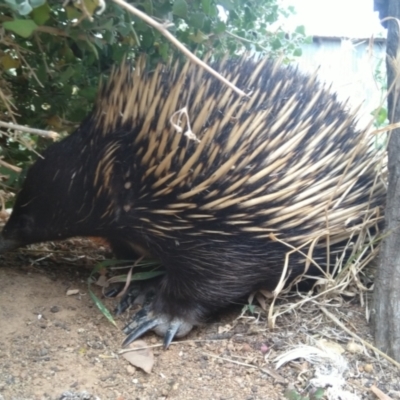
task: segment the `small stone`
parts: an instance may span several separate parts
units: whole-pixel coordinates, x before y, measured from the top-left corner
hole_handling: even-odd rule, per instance
[[[79,289],[71,289],[67,291],[66,294],[68,296],[75,295],[79,294]]]
[[[374,369],[372,364],[367,364],[365,365],[364,366],[364,371],[368,373],[369,373],[373,372],[373,368]]]
[[[47,350],[49,349],[44,348],[40,349],[39,354],[39,356],[43,357],[44,356],[48,355],[49,351]]]
[[[247,343],[244,343],[242,347],[241,352],[244,353],[252,352],[253,350],[251,346]]]
[[[365,348],[361,345],[354,342],[349,342],[346,347],[346,350],[353,354],[358,353],[363,353],[364,349]]]
[[[54,306],[50,308],[50,312],[55,313],[59,312],[60,310],[61,309],[57,306]]]
[[[127,372],[131,375],[134,375],[136,372],[136,368],[130,365],[126,367]]]
[[[268,353],[268,352],[270,349],[270,347],[266,344],[262,344],[260,348],[262,354],[264,354]]]

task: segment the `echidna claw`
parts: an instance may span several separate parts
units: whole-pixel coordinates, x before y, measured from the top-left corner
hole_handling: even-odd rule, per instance
[[[151,330],[155,331],[159,336],[163,336],[163,347],[167,349],[175,337],[183,337],[193,328],[193,324],[187,322],[183,319],[176,317],[171,317],[164,313],[157,314],[152,310],[152,306],[156,293],[155,286],[150,286],[144,287],[140,285],[132,285],[119,303],[114,311],[117,316],[123,313],[133,305],[142,305],[141,309],[133,315],[130,322],[122,330],[127,336],[121,345],[125,347],[144,334]],[[111,293],[115,296],[119,291],[112,291]],[[107,292],[106,296],[110,297]]]
[[[156,319],[151,319],[149,320],[144,322],[131,331],[125,339],[122,344],[122,347],[125,347],[134,341],[142,335],[148,331],[156,327],[159,323],[160,322]],[[127,329],[129,325],[128,326],[124,328],[124,333],[127,333]]]
[[[148,313],[146,309],[143,308],[133,316],[132,321],[122,330],[128,335],[122,345],[124,347],[128,345],[148,331],[153,330],[159,335],[164,337],[163,344],[164,349],[168,348],[175,336],[180,337],[184,336],[192,329],[193,325],[178,318],[174,318],[170,319],[169,317],[163,315],[156,317],[152,317],[152,312]]]
[[[144,307],[137,312],[137,313],[132,316],[131,320],[123,329],[124,334],[129,334],[135,330],[137,330],[140,326],[144,325],[149,321],[155,319],[153,318],[149,318],[149,311],[147,307]],[[147,330],[151,329],[153,328],[147,328],[149,329]]]
[[[176,319],[175,319],[171,321],[169,326],[167,330],[164,335],[163,341],[163,345],[164,349],[167,349],[171,343],[178,331],[181,326],[181,321]]]

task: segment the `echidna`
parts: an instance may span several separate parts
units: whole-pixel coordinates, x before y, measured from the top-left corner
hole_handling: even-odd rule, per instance
[[[382,215],[386,188],[380,179],[376,180],[377,153],[371,150],[365,132],[356,128],[356,116],[313,76],[307,76],[294,69],[269,60],[240,59],[217,62],[212,67],[248,93],[250,97],[241,97],[194,64],[174,61],[150,70],[143,56],[136,63],[135,69],[127,62],[114,69],[107,83],[103,85],[93,110],[73,134],[50,147],[30,169],[11,216],[2,233],[0,247],[2,251],[22,245],[77,236],[95,236],[108,239],[117,257],[127,259],[144,252],[157,257],[166,269],[148,312],[140,314],[139,325],[129,336],[129,342],[151,328],[164,335],[166,347],[175,335],[182,336],[207,316],[259,288],[274,289],[280,279],[285,261],[289,262],[288,279],[334,265],[347,242],[363,226],[372,229]]]

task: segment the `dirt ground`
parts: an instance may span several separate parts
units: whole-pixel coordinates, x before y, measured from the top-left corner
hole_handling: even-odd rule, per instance
[[[264,313],[257,308],[255,316],[248,315],[240,317],[241,307],[229,311],[204,327],[196,328],[187,338],[174,344],[166,351],[159,346],[161,339],[149,333],[143,338],[152,348],[155,363],[150,374],[132,366],[119,353],[124,334],[120,331],[129,315],[116,319],[120,329],[113,326],[96,307],[88,293],[87,279],[92,269],[104,251],[79,240],[73,240],[42,250],[21,250],[0,258],[0,400],[14,400],[47,399],[56,400],[203,399],[233,400],[284,399],[302,400],[325,399],[379,399],[371,389],[376,387],[392,399],[400,399],[400,370],[357,343],[330,320],[315,306],[309,306],[278,318],[276,330],[268,330]],[[354,301],[331,310],[347,327],[367,341],[372,342],[369,328],[365,320],[363,308]],[[297,357],[292,354],[287,363],[278,369],[276,358],[294,349],[305,351]],[[331,358],[309,350],[317,347],[325,351],[335,349]],[[115,300],[106,300],[105,304],[112,310]],[[78,290],[77,294],[67,296],[67,290]]]

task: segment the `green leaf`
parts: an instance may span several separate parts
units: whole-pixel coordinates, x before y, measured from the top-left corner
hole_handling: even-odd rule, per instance
[[[27,2],[22,3],[16,7],[18,12],[21,16],[25,16],[29,14],[32,10],[32,8],[30,4],[26,1]]]
[[[81,16],[82,15],[81,12],[74,7],[72,6],[67,6],[65,9],[67,16],[68,20],[70,20],[79,19]]]
[[[30,3],[31,5],[34,9],[42,6],[45,5],[46,1],[47,0],[30,0]]]
[[[17,68],[21,65],[21,63],[20,59],[16,58],[14,58],[8,53],[7,53],[2,57],[0,59],[0,65],[2,65],[5,71],[6,70]]]
[[[376,122],[377,126],[383,126],[387,119],[387,112],[386,108],[382,107],[378,108],[380,109],[375,109],[371,114],[371,115],[376,116]]]
[[[90,16],[93,16],[94,13],[97,8],[98,6],[99,8],[99,1],[97,0],[83,0],[84,6],[85,4],[86,9]]]
[[[300,48],[296,48],[293,53],[293,56],[300,57],[302,54],[302,49]]]
[[[290,400],[299,400],[301,399],[301,395],[294,389],[287,389],[284,393],[284,395],[285,399]]]
[[[242,312],[248,312],[253,315],[255,312],[255,305],[251,304],[246,304],[244,307],[243,305]]]
[[[58,81],[62,83],[66,83],[75,73],[76,72],[73,66],[71,66],[69,67],[59,75]]]
[[[193,14],[192,14],[189,21],[189,26],[190,26],[196,29],[202,29],[204,25],[205,15],[205,14],[201,12],[197,12]]]
[[[207,36],[203,34],[199,29],[196,34],[190,34],[189,37],[194,43],[198,43],[198,44],[202,43],[207,40]]]
[[[34,9],[32,13],[32,17],[35,23],[40,26],[43,25],[49,20],[50,16],[50,7],[46,4],[43,5]]]
[[[13,32],[22,37],[27,38],[37,29],[38,25],[32,20],[26,20],[16,19],[12,21],[7,21],[3,23],[4,28]]]
[[[298,26],[295,28],[295,32],[304,36],[305,36],[305,26],[303,25],[299,25],[301,26]]]
[[[219,11],[216,5],[215,4],[211,4],[208,15],[211,17],[217,17],[219,15]]]
[[[87,88],[80,89],[79,94],[81,96],[86,99],[93,102],[96,97],[98,91],[96,87],[89,87]]]
[[[224,32],[225,32],[226,28],[226,24],[222,21],[218,21],[215,25],[214,33],[217,34]]]
[[[154,37],[152,33],[150,32],[145,35],[142,36],[142,39],[141,44],[143,47],[148,49],[153,47],[154,43]]]
[[[90,282],[89,284],[89,292],[90,296],[95,304],[106,318],[111,323],[116,327],[117,327],[117,325],[112,315],[109,311],[104,305],[101,301],[93,292],[90,287]]]
[[[46,66],[43,62],[36,68],[36,74],[38,78],[39,81],[43,84],[45,84],[48,79],[48,78]]]
[[[0,174],[3,176],[7,177],[6,180],[6,184],[9,186],[13,186],[17,181],[20,173],[2,166],[0,166]]]
[[[154,278],[165,274],[165,271],[161,270],[154,270],[156,271],[141,272],[132,274],[131,278],[131,282],[138,281],[153,279]],[[127,281],[128,275],[126,274],[120,274],[122,275],[117,275],[110,278],[108,281],[110,284],[115,283],[123,283]]]
[[[319,400],[323,398],[325,393],[325,389],[323,388],[318,388],[315,392],[312,397],[313,397],[314,400]]]
[[[278,50],[276,49],[282,48],[282,43],[280,39],[278,38],[277,38],[271,42],[271,45],[273,50]]]
[[[142,5],[146,14],[150,16],[153,15],[154,11],[152,1],[148,0],[146,0]]]
[[[5,3],[9,5],[9,6],[15,10],[17,9],[17,5],[15,0],[5,0]]]
[[[111,32],[114,27],[114,20],[111,18],[108,20],[103,24],[99,26],[98,25],[98,29],[103,29]]]
[[[173,6],[172,10],[173,14],[177,16],[182,18],[186,18],[187,16],[188,10],[188,6],[185,0],[175,0]]]
[[[165,42],[166,43],[162,43],[159,47],[159,52],[161,56],[164,61],[167,61],[169,56],[169,44]]]
[[[205,14],[208,15],[209,15],[210,11],[211,0],[202,0],[202,8]]]
[[[235,5],[233,0],[221,0],[218,2],[225,10],[230,11],[234,9],[235,9]]]

